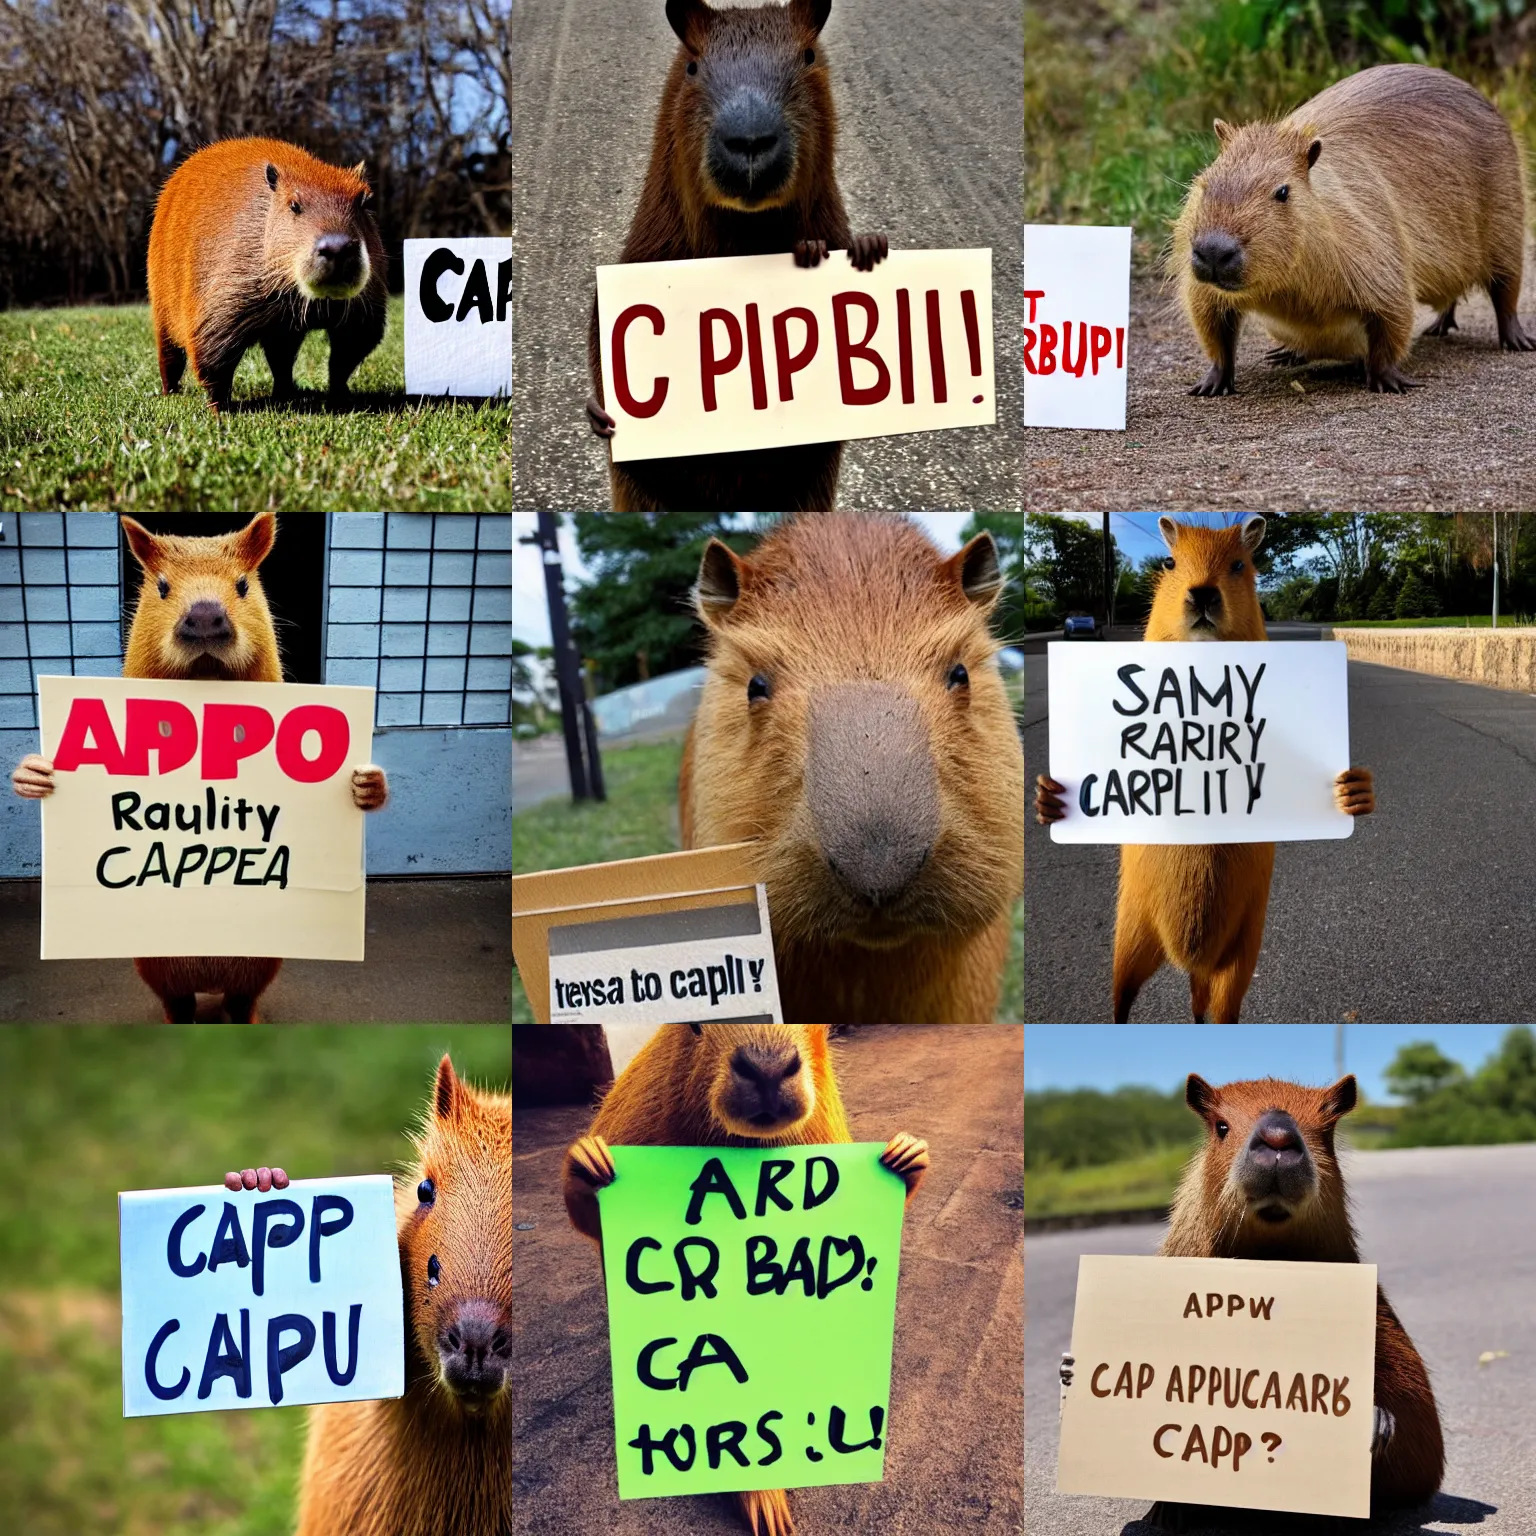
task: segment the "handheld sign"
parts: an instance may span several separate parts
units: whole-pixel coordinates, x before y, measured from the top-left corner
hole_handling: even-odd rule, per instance
[[[904,1183],[880,1164],[880,1143],[753,1148],[613,1146],[614,1182],[598,1191],[610,1329],[620,1499],[881,1481],[886,1438]]]
[[[387,1175],[297,1181],[268,1195],[229,1191],[221,1186],[119,1193],[124,1416],[130,1416],[400,1397],[404,1391],[404,1316],[392,1183]]]
[[[846,252],[834,252],[814,268],[798,268],[791,254],[613,265],[596,269],[605,406],[618,424],[610,445],[614,462],[843,440],[995,423],[990,250],[894,251],[867,274],[852,267]]]
[[[406,312],[404,330],[407,394],[481,397],[510,396],[512,365],[512,242],[510,238],[407,239],[404,243]]]
[[[1333,780],[1349,766],[1346,648],[1342,642],[1292,643],[1244,642],[1156,643],[1054,642],[1048,646],[1051,776],[1066,787],[1067,816],[1051,826],[1052,841],[1064,843],[1185,844],[1268,842],[1349,837],[1355,822],[1334,804]]]
[[[205,955],[362,960],[364,948],[363,816],[351,798],[351,770],[371,758],[373,689],[359,687],[46,676],[38,679],[43,754],[54,762],[56,790],[42,802],[42,958]]]
[[[1072,1338],[1073,1376],[1062,1412],[1057,1492],[1356,1517],[1370,1514],[1370,1444],[1372,1436],[1377,1273],[1375,1265],[1083,1255],[1080,1262]]]
[[[1125,430],[1129,328],[1129,290],[1132,230],[1128,227],[1026,226],[1024,234],[1025,321],[1023,339],[1025,426]]]

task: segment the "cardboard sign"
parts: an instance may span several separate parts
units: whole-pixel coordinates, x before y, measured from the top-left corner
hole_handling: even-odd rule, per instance
[[[1248,642],[1154,643],[1053,642],[1048,649],[1051,776],[1066,787],[1067,815],[1051,826],[1052,841],[1064,843],[1179,844],[1268,842],[1349,837],[1355,820],[1334,806],[1333,780],[1349,766],[1346,646],[1341,642],[1293,643]]]
[[[604,400],[618,427],[610,443],[613,461],[683,456],[990,424],[995,423],[990,250],[894,251],[868,274],[855,270],[845,252],[835,252],[814,268],[799,268],[790,254],[607,266],[596,269]]]
[[[515,876],[512,885],[514,959],[537,1022],[653,1023],[658,1022],[782,1022],[765,888],[754,879],[750,844],[740,844]]]
[[[748,1148],[613,1146],[615,1180],[599,1192],[612,1361],[620,1499],[881,1481],[888,1428],[892,1345],[905,1185],[879,1162],[881,1143]]]
[[[1057,1492],[1356,1517],[1369,1515],[1377,1276],[1375,1265],[1115,1256],[1081,1257],[1072,1338],[1074,1373],[1062,1410]]]
[[[404,243],[406,307],[404,329],[407,394],[490,397],[510,396],[512,365],[512,243],[510,238],[407,239]]]
[[[388,1175],[293,1181],[284,1191],[235,1193],[219,1186],[119,1193],[124,1413],[125,1417],[398,1397],[404,1393],[404,1315],[392,1182]]]
[[[77,677],[38,678],[43,755],[54,762],[56,789],[42,803],[42,959],[203,955],[363,960],[364,946],[363,812],[352,801],[351,771],[371,759],[373,689],[358,687]]]
[[[1023,336],[1025,426],[1124,430],[1126,423],[1129,329],[1129,289],[1132,230],[1128,227],[1029,226],[1024,229],[1025,322]]]

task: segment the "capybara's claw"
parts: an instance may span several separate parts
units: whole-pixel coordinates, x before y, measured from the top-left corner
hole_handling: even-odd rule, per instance
[[[848,252],[851,263],[858,271],[870,271],[889,254],[888,238],[883,232],[854,236],[850,243]]]
[[[1043,774],[1037,777],[1035,808],[1038,823],[1044,825],[1063,820],[1066,815],[1066,806],[1062,796],[1065,791],[1063,785]]]
[[[1190,390],[1191,396],[1210,397],[1236,394],[1234,373],[1218,364],[1214,364],[1200,383]]]
[[[1075,1363],[1075,1357],[1069,1353],[1062,1353],[1059,1368],[1059,1377],[1063,1387],[1070,1387],[1073,1380],[1073,1370]]]
[[[795,1527],[791,1516],[786,1492],[781,1490],[743,1492],[738,1495],[744,1515],[754,1536],[794,1536]]]
[[[1525,330],[1518,316],[1512,314],[1499,321],[1499,342],[1502,350],[1519,351],[1536,351],[1536,336]]]
[[[909,1194],[914,1191],[929,1163],[929,1153],[926,1141],[904,1132],[898,1132],[887,1144],[880,1157],[880,1163],[901,1177],[907,1185]]]
[[[1374,1408],[1373,1431],[1370,1447],[1370,1454],[1374,1457],[1382,1455],[1390,1445],[1395,1434],[1395,1418],[1391,1411],[1378,1404]]]
[[[1306,355],[1290,348],[1278,347],[1266,351],[1263,358],[1271,367],[1294,367],[1306,365],[1310,360]]]
[[[1363,768],[1350,768],[1339,775],[1334,782],[1334,797],[1337,808],[1347,814],[1354,816],[1369,814],[1375,810],[1375,801],[1373,777],[1371,770]]]
[[[282,1168],[261,1167],[254,1169],[248,1168],[238,1173],[231,1171],[224,1176],[225,1187],[231,1191],[250,1190],[255,1189],[262,1193],[286,1188],[290,1182],[289,1177]]]
[[[613,437],[616,427],[616,421],[600,404],[594,394],[587,398],[585,409],[591,429],[595,435],[606,438]]]
[[[387,802],[388,796],[387,778],[384,770],[373,764],[366,764],[353,769],[351,791],[354,804],[360,809],[366,811],[377,810]]]
[[[1420,381],[1403,373],[1394,365],[1389,364],[1374,369],[1368,363],[1366,383],[1370,392],[1404,393],[1413,388],[1420,386]]]
[[[616,1175],[608,1147],[602,1136],[584,1135],[573,1144],[568,1152],[572,1171],[592,1185],[600,1187],[612,1183]]]
[[[793,249],[794,259],[797,266],[810,268],[817,266],[828,254],[827,241],[819,239],[798,240]]]
[[[12,776],[13,789],[19,797],[34,799],[45,798],[53,793],[55,786],[52,762],[38,754],[28,754],[18,765]]]
[[[1424,332],[1424,336],[1444,336],[1459,328],[1455,315],[1455,304],[1452,304],[1449,308],[1440,314],[1436,319]]]

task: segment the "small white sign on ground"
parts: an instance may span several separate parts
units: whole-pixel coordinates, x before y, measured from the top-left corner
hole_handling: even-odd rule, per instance
[[[1057,1492],[1354,1517],[1369,1516],[1376,1317],[1377,1267],[1364,1264],[1085,1255],[1081,1257],[1072,1334],[1073,1378],[1062,1407]]]
[[[1131,228],[1027,225],[1024,232],[1024,418],[1026,427],[1125,429],[1129,347]]]
[[[1212,844],[1346,838],[1355,820],[1334,805],[1334,779],[1349,766],[1347,659],[1343,642],[1112,643],[1075,640],[1048,645],[1050,775],[1065,787],[1066,817],[1051,825],[1052,840],[1059,843]]]
[[[510,396],[512,364],[512,242],[510,238],[407,239],[405,240],[405,349],[407,394],[475,397]]]

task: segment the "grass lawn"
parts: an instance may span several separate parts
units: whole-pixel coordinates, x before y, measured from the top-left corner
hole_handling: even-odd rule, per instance
[[[396,1171],[409,1152],[404,1134],[425,1103],[437,1059],[448,1048],[459,1071],[477,1082],[506,1090],[511,1046],[504,1028],[460,1026],[253,1029],[183,1026],[138,1029],[16,1025],[0,1031],[0,1166],[6,1170],[7,1197],[0,1207],[0,1502],[4,1531],[22,1536],[290,1536],[305,1427],[304,1408],[186,1414],[128,1420],[122,1417],[116,1192],[217,1182],[229,1167],[278,1162],[296,1177]]]
[[[518,874],[674,851],[680,846],[675,792],[682,745],[680,741],[633,746],[605,754],[603,763],[608,799],[604,804],[572,805],[564,795],[518,813],[512,819],[512,869]],[[1021,1020],[1023,1013],[1023,902],[1015,907],[1011,957],[998,1017],[1000,1023]],[[513,970],[512,1019],[515,1024],[535,1022],[518,974]]]
[[[352,376],[353,399],[347,408],[332,412],[324,397],[329,341],[321,332],[307,336],[297,362],[296,381],[308,392],[296,405],[270,406],[271,378],[259,347],[247,352],[235,376],[235,410],[217,418],[188,371],[178,395],[162,397],[147,306],[0,311],[0,512],[45,509],[256,511],[263,509],[316,511],[345,510],[488,511],[511,504],[511,415],[507,407],[438,402],[411,404],[404,395],[403,303],[391,298],[387,336]]]

